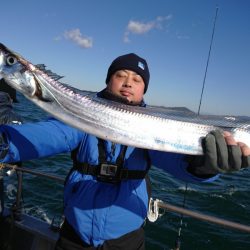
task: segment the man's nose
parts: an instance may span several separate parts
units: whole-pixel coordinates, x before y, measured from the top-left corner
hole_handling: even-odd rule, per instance
[[[132,86],[131,82],[131,78],[129,77],[127,77],[124,82],[123,85],[127,87],[131,87]]]

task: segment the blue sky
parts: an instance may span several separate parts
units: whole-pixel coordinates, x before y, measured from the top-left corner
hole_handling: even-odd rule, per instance
[[[107,69],[113,59],[122,54],[133,52],[145,58],[149,65],[151,76],[149,88],[145,98],[147,103],[156,105],[173,106],[185,106],[194,111],[198,110],[199,102],[211,38],[216,7],[219,7],[218,15],[202,103],[201,113],[240,115],[250,115],[250,1],[246,0],[130,0],[123,1],[115,0],[45,0],[41,1],[23,0],[1,1],[1,13],[0,42],[20,54],[34,64],[43,63],[51,70],[64,76],[63,81],[80,89],[98,91],[104,87]]]

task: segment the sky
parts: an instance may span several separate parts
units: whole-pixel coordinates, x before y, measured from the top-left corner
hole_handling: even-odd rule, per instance
[[[34,64],[44,63],[51,70],[64,77],[61,81],[83,90],[100,91],[105,87],[105,80],[108,67],[115,58],[121,55],[133,52],[146,59],[150,70],[150,81],[148,90],[145,97],[146,104],[171,107],[186,107],[197,113],[203,84],[205,77],[205,83],[200,112],[204,113],[226,115],[250,115],[250,1],[246,0],[128,0],[124,1],[114,0],[23,0],[1,1],[0,42]],[[218,7],[216,23],[206,76],[205,75],[215,16]]]

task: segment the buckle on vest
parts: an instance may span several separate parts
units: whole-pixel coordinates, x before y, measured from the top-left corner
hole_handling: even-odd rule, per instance
[[[116,183],[120,182],[120,179],[118,175],[118,166],[113,164],[102,163],[101,165],[100,163],[100,170],[98,175],[97,176],[97,180],[100,181],[105,182]]]

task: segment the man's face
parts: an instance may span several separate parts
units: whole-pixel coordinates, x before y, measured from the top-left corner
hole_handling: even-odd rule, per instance
[[[129,102],[138,103],[142,101],[144,92],[144,86],[145,88],[144,82],[142,77],[135,72],[130,70],[118,70],[112,75],[108,84],[107,87],[113,94],[120,96],[127,99]]]

